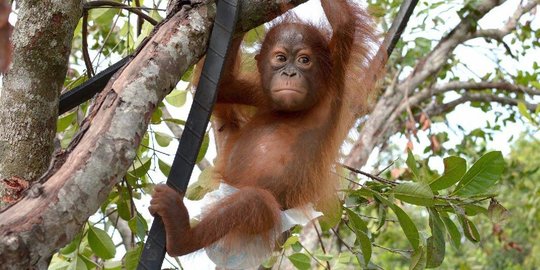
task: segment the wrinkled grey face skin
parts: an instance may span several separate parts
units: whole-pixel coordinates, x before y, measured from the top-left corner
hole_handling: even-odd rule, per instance
[[[266,95],[270,98],[272,105],[272,109],[279,111],[299,111],[307,109],[314,105],[317,100],[318,95],[317,91],[320,86],[315,84],[323,78],[317,78],[318,64],[318,60],[314,55],[313,41],[311,41],[306,30],[300,25],[290,25],[287,27],[283,27],[269,34],[265,40],[261,53],[258,57],[258,65],[261,75],[262,85]]]

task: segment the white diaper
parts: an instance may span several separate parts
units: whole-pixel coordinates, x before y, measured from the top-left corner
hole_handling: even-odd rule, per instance
[[[268,244],[263,242],[262,236],[258,235],[246,235],[239,236],[241,245],[234,247],[234,250],[224,247],[224,242],[220,240],[205,248],[208,257],[219,267],[230,269],[243,269],[255,267],[259,265],[272,254],[273,251]],[[310,221],[322,215],[322,213],[315,211],[311,203],[305,206],[281,211],[281,230],[278,234],[286,231],[296,225],[305,225]],[[198,220],[207,213],[211,206],[218,201],[238,191],[238,189],[222,182],[217,190],[207,193],[204,198],[199,202],[202,204],[201,214],[192,217]],[[280,237],[277,234],[275,238]]]

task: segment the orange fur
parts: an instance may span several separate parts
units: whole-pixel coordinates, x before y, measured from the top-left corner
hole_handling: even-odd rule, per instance
[[[175,255],[188,253],[208,245],[224,237],[227,242],[233,243],[237,233],[262,234],[271,246],[274,240],[270,232],[280,226],[279,211],[321,201],[334,193],[338,180],[331,172],[338,155],[340,146],[357,116],[365,111],[368,98],[373,92],[375,81],[380,72],[382,59],[375,56],[377,41],[371,20],[366,12],[356,7],[349,0],[338,1],[322,0],[322,5],[332,29],[300,22],[290,16],[271,28],[263,42],[260,54],[256,57],[259,73],[239,76],[239,50],[242,39],[233,40],[231,55],[226,64],[231,69],[225,74],[220,86],[217,105],[214,114],[217,119],[217,136],[221,138],[216,169],[222,181],[240,190],[225,199],[205,216],[199,224],[192,228],[185,228],[180,232],[172,227],[182,225],[172,217],[164,219],[167,231],[167,248],[169,253]],[[313,83],[303,102],[307,102],[307,96],[313,100],[293,110],[276,109],[275,101],[270,98],[264,85],[265,78],[284,77],[268,67],[270,61],[275,61],[274,54],[284,40],[293,40],[296,33],[304,38],[295,45],[307,46],[314,67],[302,79]],[[157,209],[175,206],[159,204],[159,196],[154,196],[153,213],[174,215],[166,211]],[[246,113],[238,107],[239,104],[257,107],[255,112]]]

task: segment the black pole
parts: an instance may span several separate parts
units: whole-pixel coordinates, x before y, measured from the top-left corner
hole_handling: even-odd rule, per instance
[[[205,134],[210,117],[217,95],[217,87],[224,69],[224,64],[228,49],[231,43],[237,20],[238,6],[238,0],[220,0],[217,4],[217,12],[201,76],[191,109],[167,180],[167,184],[183,194],[187,188],[198,153]],[[166,241],[165,232],[161,218],[156,216],[153,222],[138,265],[138,270],[149,270],[160,269],[166,252],[165,247]]]
[[[383,42],[383,46],[387,51],[387,55],[390,56],[393,51],[403,32],[408,23],[409,19],[417,4],[419,0],[404,0],[397,15],[392,24]]]
[[[105,87],[112,76],[121,68],[128,62],[131,56],[128,56],[104,70],[75,88],[65,93],[60,96],[59,109],[59,115],[60,115],[72,109],[93,97],[93,96],[101,91]]]

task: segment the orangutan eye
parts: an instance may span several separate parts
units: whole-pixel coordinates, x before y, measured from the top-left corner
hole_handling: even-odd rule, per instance
[[[298,62],[304,64],[308,64],[310,61],[309,57],[305,56],[301,56],[303,57],[298,58]]]
[[[287,60],[287,59],[284,55],[280,54],[279,54],[277,55],[276,56],[276,60],[279,62],[286,62]]]

